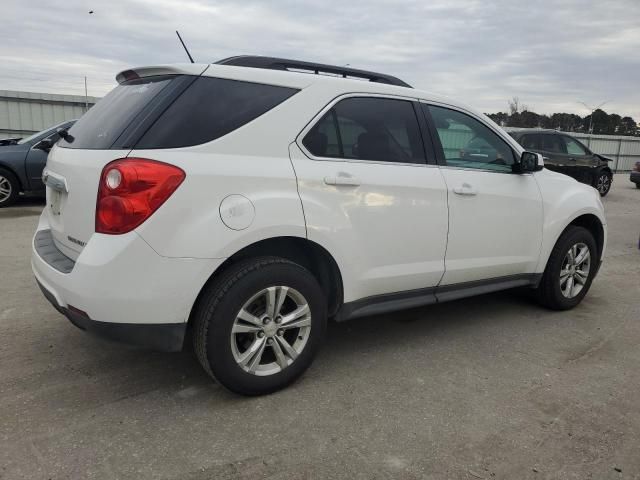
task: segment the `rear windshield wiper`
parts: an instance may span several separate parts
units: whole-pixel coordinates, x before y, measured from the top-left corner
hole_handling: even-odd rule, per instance
[[[74,139],[74,137],[68,133],[68,127],[66,128],[61,128],[57,130],[57,134],[62,138],[68,143],[73,143]]]

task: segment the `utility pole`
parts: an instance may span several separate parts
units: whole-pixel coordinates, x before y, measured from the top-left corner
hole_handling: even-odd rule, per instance
[[[593,132],[593,113],[598,109],[605,105],[605,104],[609,102],[610,101],[606,101],[595,107],[592,107],[581,101],[577,101],[591,111],[590,118],[589,133],[592,134]]]
[[[85,114],[88,110],[88,102],[87,83],[87,78],[85,75],[84,79],[85,97]]]

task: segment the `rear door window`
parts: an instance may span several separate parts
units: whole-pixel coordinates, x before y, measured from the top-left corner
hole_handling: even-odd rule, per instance
[[[553,134],[544,134],[546,135],[541,135],[542,139],[542,150],[555,153],[562,154],[566,153],[565,146],[561,139],[559,135]]]
[[[191,146],[208,142],[223,136],[244,125],[270,110],[295,94],[299,90],[285,87],[209,77],[199,77],[187,90],[178,97],[142,137],[135,147],[137,149],[158,149]]]
[[[385,98],[361,97],[352,97],[340,101],[309,131],[303,140],[303,144],[311,154],[320,157],[329,157],[402,163],[425,163],[425,156],[420,129],[413,105],[410,101]],[[334,137],[338,143],[336,148],[331,145]]]
[[[526,149],[535,150],[540,150],[541,148],[540,135],[536,134],[525,134],[519,143]]]

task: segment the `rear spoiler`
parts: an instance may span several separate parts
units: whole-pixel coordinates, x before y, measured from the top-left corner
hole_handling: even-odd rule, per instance
[[[116,81],[120,84],[127,81],[147,77],[166,75],[190,75],[199,76],[210,66],[207,64],[173,64],[171,65],[165,65],[141,67],[125,70],[116,75]]]

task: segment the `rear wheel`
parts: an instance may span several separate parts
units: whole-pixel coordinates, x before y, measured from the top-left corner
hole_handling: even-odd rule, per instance
[[[539,302],[549,308],[559,310],[571,309],[580,303],[588,291],[598,267],[598,251],[593,235],[583,227],[569,226],[558,240],[552,251],[540,284],[536,291]]]
[[[20,188],[18,180],[12,172],[4,169],[0,169],[0,208],[6,207],[12,205],[16,200],[18,196]]]
[[[612,181],[612,174],[605,170],[601,170],[596,174],[593,186],[597,189],[601,196],[604,197],[609,191],[611,187]]]
[[[327,321],[326,300],[314,276],[306,269],[285,259],[274,257],[262,257],[241,262],[225,272],[206,289],[195,312],[194,321],[194,344],[197,356],[207,372],[226,388],[234,392],[247,395],[257,395],[269,393],[285,387],[297,379],[311,364],[324,336]]]

